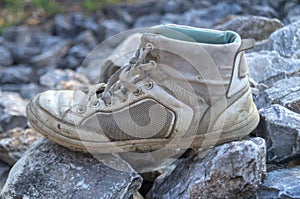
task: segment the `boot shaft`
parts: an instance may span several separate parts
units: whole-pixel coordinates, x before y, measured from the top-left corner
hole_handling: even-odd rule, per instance
[[[159,69],[166,75],[164,78],[168,77],[184,88],[201,96],[209,101],[214,101],[227,94],[228,98],[248,85],[247,75],[248,69],[243,51],[250,46],[249,41],[246,46],[237,33],[229,31],[215,31],[203,29],[172,25],[166,26],[158,26],[150,28],[148,32],[142,36],[142,46],[151,45],[155,48],[146,58],[146,62],[152,60],[156,61]],[[163,85],[167,87],[168,85]]]

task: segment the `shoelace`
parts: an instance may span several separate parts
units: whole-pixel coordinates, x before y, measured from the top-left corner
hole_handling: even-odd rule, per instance
[[[147,82],[149,89],[153,86],[149,79],[151,78],[148,75],[148,71],[156,67],[156,63],[153,61],[149,61],[148,63],[144,63],[146,57],[149,52],[154,50],[153,44],[148,43],[145,48],[139,47],[134,57],[130,60],[129,64],[124,66],[112,75],[107,84],[101,83],[87,88],[82,90],[82,91],[86,93],[86,96],[80,104],[83,106],[78,107],[77,112],[81,113],[85,112],[87,103],[90,100],[92,107],[96,107],[100,105],[101,99],[107,107],[112,105],[112,97],[115,96],[121,100],[119,101],[126,101],[128,96],[127,95],[128,92],[132,92],[136,95],[140,95],[140,90],[136,84],[138,82],[143,79],[148,78]]]

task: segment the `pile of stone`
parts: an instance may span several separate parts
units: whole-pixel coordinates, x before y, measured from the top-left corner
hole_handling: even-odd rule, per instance
[[[296,1],[267,0],[261,1],[241,1],[233,0],[224,2],[214,1],[178,0],[180,1],[147,1],[138,3],[108,6],[93,16],[86,16],[80,13],[70,13],[58,14],[43,24],[35,27],[17,26],[9,28],[0,38],[0,189],[0,198],[144,198],[300,198],[300,30],[300,4]],[[174,23],[225,30],[230,29],[236,31],[244,38],[256,38],[256,46],[246,54],[250,74],[253,97],[261,117],[261,123],[248,139],[224,144],[205,151],[187,153],[178,160],[153,172],[139,173],[120,155],[103,155],[96,157],[85,153],[75,152],[55,144],[44,138],[28,126],[25,113],[25,107],[28,99],[39,92],[50,89],[73,89],[78,86],[94,83],[99,80],[105,81],[116,70],[113,68],[104,71],[102,66],[121,54],[125,46],[133,51],[137,47],[138,33],[121,43],[125,38],[110,39],[104,42],[106,51],[97,52],[96,48],[97,59],[88,55],[98,44],[116,34],[129,29],[160,24],[161,23]],[[122,59],[110,66],[119,67],[127,60]],[[118,169],[110,165],[119,165]]]

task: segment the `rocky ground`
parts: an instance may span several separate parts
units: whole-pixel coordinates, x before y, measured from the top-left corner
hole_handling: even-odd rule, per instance
[[[148,1],[108,6],[94,15],[84,15],[78,12],[58,14],[37,26],[22,25],[10,27],[0,37],[0,180],[1,198],[96,198],[154,198],[300,198],[300,42],[300,2],[296,0],[287,1],[281,0],[231,0],[222,2],[217,0],[178,0],[176,1]],[[106,41],[106,51],[101,51],[97,60],[84,60],[90,51],[103,41],[120,32],[133,28],[155,25],[163,23],[173,23],[224,30],[230,29],[236,31],[244,38],[256,38],[256,46],[245,54],[249,66],[253,96],[260,113],[261,121],[258,127],[247,140],[229,143],[216,147],[205,153],[200,152],[187,159],[183,158],[171,166],[151,173],[137,173],[130,164],[117,155],[110,155],[99,157],[107,162],[99,162],[90,155],[71,151],[50,142],[29,127],[26,119],[25,108],[28,99],[39,92],[50,89],[72,89],[77,86],[96,82],[102,70],[101,66],[121,51],[123,39]],[[134,49],[139,36],[138,34],[126,41]],[[107,163],[121,165],[119,169],[112,169]],[[100,79],[105,81],[113,69]],[[117,65],[123,64],[121,59]]]

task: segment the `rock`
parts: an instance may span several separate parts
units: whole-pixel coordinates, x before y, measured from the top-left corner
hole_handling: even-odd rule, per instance
[[[58,62],[58,68],[63,69],[72,69],[74,70],[81,65],[81,62],[73,55],[68,55],[64,57]]]
[[[3,37],[3,45],[7,47],[10,51],[16,64],[22,64],[20,63],[28,64],[28,63],[33,56],[40,54],[42,50],[42,46],[38,45],[40,44],[40,39],[49,36],[49,33],[42,31],[37,27],[20,26],[14,27],[14,26],[9,28],[4,32]]]
[[[85,45],[79,44],[74,46],[69,50],[69,54],[75,57],[79,60],[80,64],[77,66],[81,65],[82,62],[86,57],[90,51]]]
[[[217,21],[218,20],[227,16],[230,15],[241,13],[242,9],[238,4],[229,4],[222,2],[204,9],[192,9],[185,12],[180,18],[178,22],[179,24],[188,25],[196,27],[208,28],[213,26]]]
[[[67,14],[59,14],[55,15],[54,19],[55,25],[55,31],[57,35],[68,38],[71,37],[75,36],[77,32],[76,28],[77,28],[74,24],[73,17],[71,14],[65,13]]]
[[[278,30],[271,34],[270,39],[270,43],[271,41],[274,50],[278,51],[278,52],[281,56],[288,57],[292,57],[295,52],[299,49],[300,43],[300,20]]]
[[[13,128],[18,127],[23,127],[27,126],[27,122],[25,110],[26,110],[26,106],[27,102],[23,99],[21,97],[18,93],[8,92],[0,92],[0,132],[2,131],[6,131]]]
[[[182,13],[186,11],[193,6],[191,4],[189,1],[180,1],[176,0],[178,1],[167,1],[165,2],[161,1],[161,6],[158,6],[161,8],[161,12],[166,13]]]
[[[17,66],[3,67],[0,66],[0,82],[1,84],[5,84],[9,83],[18,84],[29,83],[33,81],[36,81],[36,77],[35,73],[31,67],[24,65],[15,65]]]
[[[10,166],[9,165],[5,163],[0,160],[0,193],[2,189],[3,185],[4,187],[4,183],[5,183],[8,176],[9,170],[10,170]]]
[[[272,198],[276,199],[281,198],[295,199],[300,198],[300,166],[297,167],[277,170],[268,173],[267,176],[266,180],[259,190],[258,189],[257,197],[255,198],[262,199],[267,199]]]
[[[21,158],[24,152],[28,149],[31,144],[39,138],[41,137],[41,135],[35,131],[31,129],[21,130],[23,129],[17,128],[16,128],[3,133],[0,136],[0,159],[8,164],[12,166],[13,165]]]
[[[279,18],[278,14],[279,16],[277,9],[276,11],[272,8],[268,6],[258,5],[253,5],[248,7],[250,8],[249,10],[249,14],[253,15],[266,17],[273,18]]]
[[[46,90],[46,88],[42,87],[36,83],[30,83],[28,84],[23,84],[19,86],[20,90],[19,88],[18,94],[19,92],[21,96],[26,99],[30,99],[32,97],[37,95],[37,94]]]
[[[281,79],[283,79],[296,74],[300,71],[300,60],[298,59],[291,59],[285,58],[281,56],[275,51],[260,51],[258,52],[254,52],[246,54],[246,57],[249,68],[250,73],[250,77],[254,79],[256,82],[263,83],[270,86],[271,85],[275,82]]]
[[[18,93],[20,94],[22,98],[29,99],[39,93],[45,90],[46,88],[41,86],[34,82],[33,83],[25,84],[4,84],[0,86],[1,90],[4,92],[11,92]]]
[[[38,67],[55,66],[56,66],[59,59],[63,57],[67,53],[70,46],[70,44],[68,41],[60,40],[62,41],[48,48],[40,54],[32,57],[30,61],[32,64]]]
[[[258,109],[265,107],[272,104],[279,104],[295,112],[300,114],[300,77],[291,77],[291,78],[280,80],[276,82],[269,88],[260,93],[256,98],[256,104]]]
[[[40,84],[50,89],[72,89],[89,84],[89,83],[88,79],[84,76],[77,73],[76,72],[69,69],[64,70],[58,69],[56,69],[52,71],[48,71],[47,73],[40,77]]]
[[[241,38],[252,38],[256,40],[263,40],[268,38],[270,34],[277,30],[278,29],[279,29],[284,26],[283,25],[279,20],[274,18],[272,19],[264,17],[258,16],[235,16],[230,20],[226,22],[216,26],[213,28],[220,30],[231,30],[235,31],[240,34]]]
[[[138,190],[141,185],[142,179],[126,162],[114,155],[98,155],[96,159],[91,154],[72,151],[49,141],[45,137],[34,144],[12,168],[6,183],[3,188],[0,196],[8,199],[17,197],[34,199],[43,198],[84,198],[89,199],[96,198],[106,198],[110,199],[121,198],[127,199]],[[118,169],[115,168],[117,164]]]
[[[105,30],[105,39],[107,39],[113,36],[126,30],[127,30],[127,26],[123,22],[115,20],[107,20],[102,23],[102,24]]]
[[[0,55],[1,53],[0,60],[0,67],[1,65],[3,66],[7,66],[12,65],[14,61],[11,53],[9,49],[4,46],[0,46]]]
[[[88,30],[81,32],[77,37],[76,36],[74,40],[77,44],[81,44],[86,46],[91,50],[96,47],[97,43],[98,44],[97,40],[92,31]]]
[[[300,158],[300,139],[299,141],[300,133],[300,114],[291,111],[280,105],[275,104],[261,109],[259,111],[261,117],[261,121],[257,132],[257,136],[263,137],[266,141],[267,147],[267,163],[286,163],[290,161],[295,159]]]
[[[263,139],[259,138],[252,138],[254,139],[228,143],[214,148],[213,148],[204,155],[200,152],[191,158],[186,160],[179,164],[171,174],[166,176],[161,176],[157,178],[152,189],[148,194],[147,197],[152,199],[167,198],[233,198],[246,198],[252,195],[262,182],[264,178],[266,169],[265,160],[265,143]]]
[[[150,27],[155,25],[160,24],[161,18],[162,17],[158,14],[152,14],[150,15],[142,16],[137,19],[135,23],[134,28]]]
[[[288,23],[296,22],[296,21],[300,20],[300,6],[299,4],[295,4],[293,5],[288,9],[286,19]],[[290,3],[294,3],[296,2],[292,2]]]

